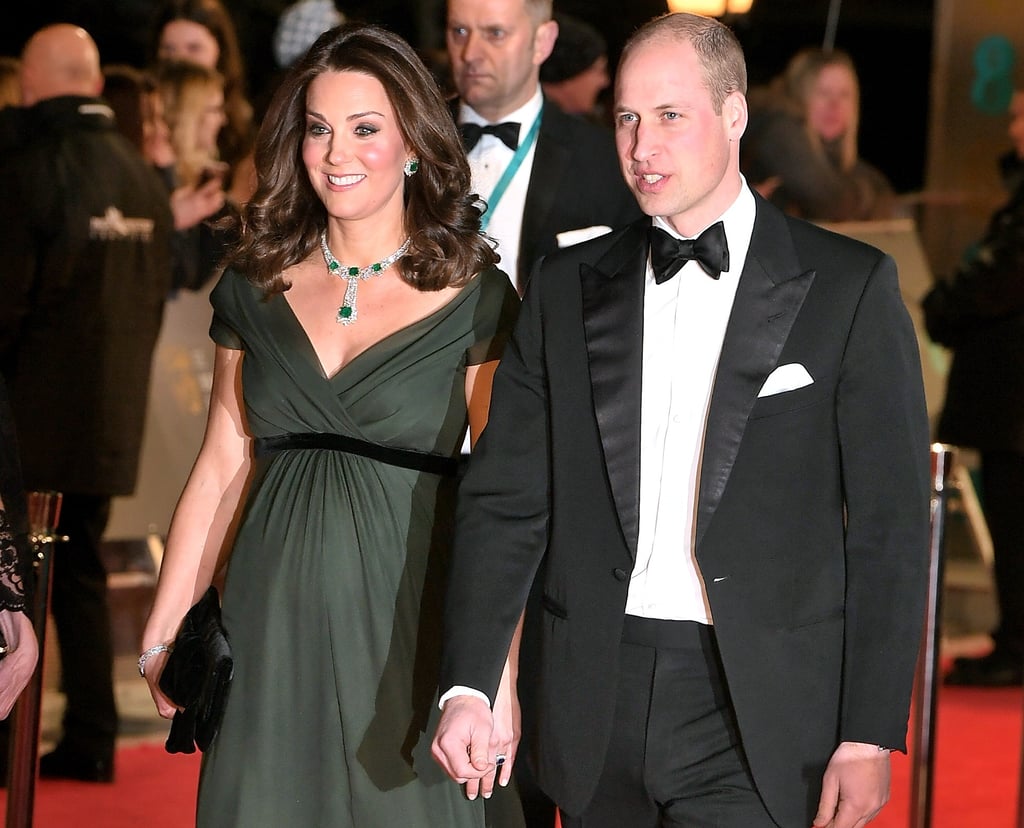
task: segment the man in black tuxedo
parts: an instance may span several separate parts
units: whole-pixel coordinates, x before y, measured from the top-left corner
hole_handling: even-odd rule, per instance
[[[544,566],[537,722],[537,780],[561,809],[563,828],[603,828],[714,825],[724,828],[861,826],[888,798],[889,750],[903,750],[925,601],[929,530],[929,431],[916,340],[898,289],[896,263],[882,251],[785,215],[752,192],[738,171],[739,142],[747,121],[745,64],[740,44],[728,28],[711,18],[673,13],[646,23],[626,45],[616,84],[616,140],[623,173],[649,219],[541,260],[534,268],[516,329],[495,376],[489,420],[462,484],[446,608],[441,681],[443,710],[433,752],[452,778],[491,792],[498,753],[514,762],[513,745],[490,745],[491,700],[535,571]]]
[[[99,551],[113,496],[130,494],[135,487],[153,352],[170,283],[170,235],[174,227],[167,191],[154,169],[118,131],[111,108],[99,97],[103,84],[98,48],[87,31],[69,24],[53,24],[32,35],[22,53],[22,95],[27,108],[20,113],[19,141],[0,156],[0,368],[7,382],[18,436],[25,486],[30,490],[57,490],[65,493],[57,532],[70,538],[55,549],[51,601],[61,659],[61,682],[66,698],[62,736],[55,750],[40,758],[40,776],[111,782],[118,720],[113,683],[113,646],[107,600],[107,574]]]
[[[552,16],[552,0],[448,0],[446,38],[453,79],[459,98],[453,103],[455,116],[463,130],[475,188],[488,204],[485,231],[497,240],[502,267],[522,292],[532,261],[563,246],[627,224],[642,214],[620,175],[610,132],[564,112],[542,94],[539,78],[540,66],[551,52],[559,30]]]

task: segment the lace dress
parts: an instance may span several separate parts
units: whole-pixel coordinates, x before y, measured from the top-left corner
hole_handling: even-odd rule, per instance
[[[26,604],[26,586],[31,565],[27,540],[25,498],[21,476],[14,426],[5,383],[0,375],[0,502],[0,589],[0,610],[24,611]],[[0,630],[0,647],[6,653],[6,643]]]

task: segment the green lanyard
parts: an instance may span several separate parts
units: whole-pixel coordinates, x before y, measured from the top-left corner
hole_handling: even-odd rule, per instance
[[[487,228],[490,218],[494,213],[498,204],[536,139],[539,129],[543,110],[543,106],[538,113],[524,141],[521,142],[514,155],[495,187],[488,202],[488,209],[481,218],[481,232]]]

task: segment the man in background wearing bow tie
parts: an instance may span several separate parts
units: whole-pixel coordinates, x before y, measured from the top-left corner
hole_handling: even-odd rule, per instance
[[[460,95],[453,108],[464,137],[476,191],[488,203],[485,232],[497,240],[502,267],[521,291],[534,259],[564,246],[628,224],[642,214],[619,174],[612,137],[607,130],[565,113],[542,95],[538,71],[555,43],[559,28],[552,18],[552,0],[448,0],[446,37],[454,84]]]
[[[538,567],[544,565],[537,721],[537,780],[562,810],[562,828],[657,828],[669,826],[860,828],[888,798],[890,750],[903,750],[924,611],[929,543],[929,438],[918,348],[891,258],[871,247],[785,215],[754,193],[739,173],[739,141],[747,124],[746,69],[740,44],[726,26],[711,18],[671,13],[641,27],[625,46],[616,84],[616,140],[623,175],[649,218],[536,263],[517,326],[495,377],[488,423],[461,487],[446,613],[441,679],[443,710],[433,754],[455,781],[478,780],[485,797],[495,777],[490,710],[510,638]]]

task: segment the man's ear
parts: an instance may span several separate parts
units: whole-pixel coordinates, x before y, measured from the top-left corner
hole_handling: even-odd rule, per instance
[[[550,56],[558,36],[558,25],[556,21],[549,20],[539,25],[534,36],[534,48],[533,61],[534,65],[539,66]]]
[[[742,93],[735,91],[728,95],[723,104],[722,114],[730,140],[739,140],[745,131],[748,120],[748,108],[746,98]]]

